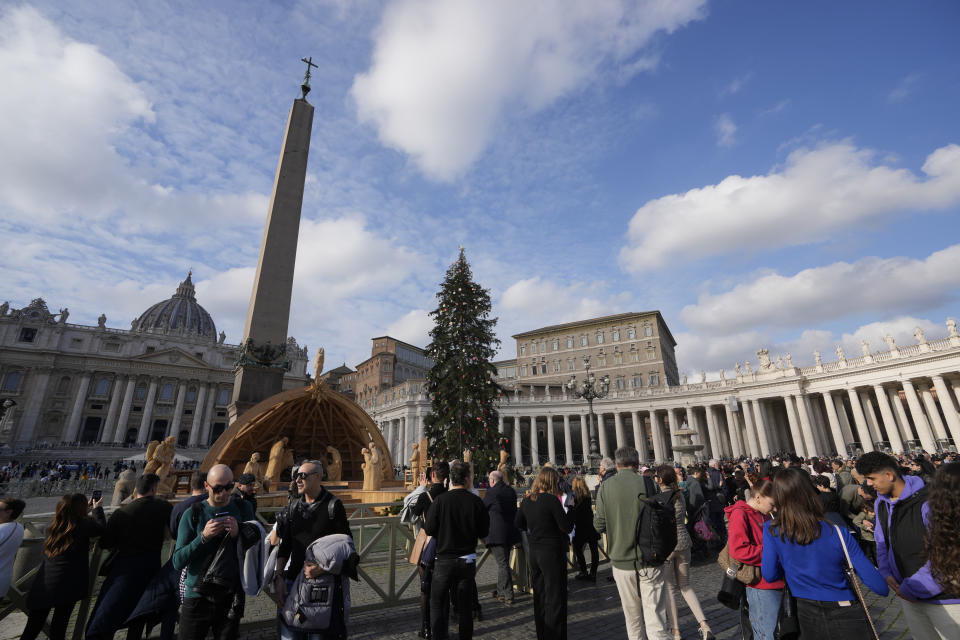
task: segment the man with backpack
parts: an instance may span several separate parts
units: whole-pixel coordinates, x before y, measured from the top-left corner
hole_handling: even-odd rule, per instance
[[[635,448],[621,447],[615,453],[616,475],[605,479],[603,489],[597,495],[594,525],[598,532],[607,534],[607,552],[611,560],[613,576],[617,586],[623,608],[629,640],[666,640],[670,637],[667,628],[667,605],[662,565],[677,544],[676,522],[672,505],[667,509],[656,498],[647,481],[638,473],[639,456]]]
[[[271,544],[280,544],[277,556],[277,568],[276,599],[282,611],[289,590],[300,573],[309,579],[317,579],[324,571],[317,562],[307,562],[307,549],[320,538],[333,534],[351,535],[345,508],[340,500],[322,486],[323,464],[316,460],[306,460],[299,466],[294,478],[299,496],[290,502],[284,510],[277,513],[277,527],[270,537]],[[280,639],[285,640],[304,640],[319,634],[302,632],[285,624],[281,614],[280,625]],[[345,637],[346,628],[337,628],[322,637]],[[331,624],[336,627],[342,627],[346,622],[335,617]],[[286,567],[286,571],[279,571],[280,567]]]
[[[960,600],[959,594],[946,594],[932,575],[925,547],[925,540],[929,519],[929,505],[927,501],[927,488],[920,476],[902,476],[897,459],[880,452],[868,452],[857,460],[856,469],[864,477],[866,484],[876,489],[874,536],[876,543],[878,569],[894,592],[899,596],[908,628],[916,640],[940,637],[931,620],[950,612],[955,616]]]

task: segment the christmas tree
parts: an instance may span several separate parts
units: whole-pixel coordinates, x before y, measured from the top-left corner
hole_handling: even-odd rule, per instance
[[[502,389],[495,383],[496,368],[491,362],[500,341],[492,333],[497,319],[490,318],[491,304],[489,293],[472,280],[471,271],[461,246],[458,259],[448,270],[437,296],[439,304],[430,314],[435,322],[426,354],[435,362],[428,375],[427,388],[431,398],[431,412],[423,419],[431,458],[441,460],[463,459],[463,450],[470,449],[477,477],[498,466],[500,447],[496,403]]]

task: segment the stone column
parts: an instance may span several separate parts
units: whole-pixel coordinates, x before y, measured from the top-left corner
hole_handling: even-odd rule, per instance
[[[123,397],[119,417],[115,426],[114,437],[113,442],[122,444],[125,440],[129,416],[136,386],[136,375],[130,375],[127,380],[126,387]]]
[[[937,393],[941,408],[946,418],[950,433],[954,443],[958,447],[960,447],[960,418],[955,407],[952,395],[947,387],[946,383],[941,375],[933,375],[932,380]]]
[[[522,455],[522,448],[521,433],[520,416],[513,416],[513,446],[514,464],[517,466],[523,466]]]
[[[573,451],[571,427],[569,414],[564,413],[563,418],[564,440],[565,463],[569,466],[573,464]]]
[[[100,441],[103,443],[109,443],[113,442],[113,438],[116,427],[116,423],[117,413],[119,409],[122,392],[122,385],[127,376],[117,375],[111,386],[111,397],[107,415],[102,430]]]
[[[648,455],[646,444],[646,440],[644,436],[642,427],[640,423],[639,413],[636,410],[631,413],[631,424],[633,435],[634,445],[640,457],[640,461],[644,462]]]
[[[532,464],[533,467],[539,466],[539,456],[538,441],[536,425],[536,416],[529,416],[530,426],[530,445]]]
[[[218,387],[217,383],[209,383],[208,389],[207,405],[202,422],[202,430],[199,443],[201,447],[206,447],[210,445],[210,439],[214,417],[216,404]]]
[[[898,432],[898,428],[895,419],[891,410],[885,390],[881,385],[878,384],[873,386],[881,416],[887,437],[890,441],[892,450],[899,453],[903,451],[903,445]]]
[[[397,448],[401,459],[407,459],[408,426],[406,417],[402,417],[398,419],[397,430],[399,437],[399,442]],[[462,458],[462,452],[459,452],[458,458]]]
[[[674,409],[667,409],[667,415],[668,421],[667,425],[669,430],[671,445],[674,446],[678,443],[677,436],[674,435],[680,427]],[[675,456],[675,449],[673,449]]]
[[[168,435],[172,435],[179,443],[179,431],[182,420],[183,408],[187,386],[185,382],[181,382],[178,387],[174,410],[174,414],[171,422],[171,426]]]
[[[900,436],[903,442],[914,438],[907,415],[900,397],[898,389],[892,388],[887,390],[889,401],[894,410],[894,417],[898,427]]]
[[[615,449],[622,447],[627,445],[623,421],[622,414],[618,409],[614,414],[616,445]]]
[[[423,419],[422,410],[419,406],[416,411],[416,442],[422,442],[424,435],[424,426]]]
[[[852,442],[858,438],[853,435],[853,430],[850,424],[843,400],[842,394],[837,396],[833,396],[834,405],[837,412],[841,428],[844,438],[844,442]]]
[[[159,381],[155,378],[151,378],[147,396],[143,409],[140,427],[138,433],[137,444],[143,446],[147,444],[149,440],[152,414]]]
[[[657,462],[663,463],[668,460],[661,420],[659,416],[655,410],[651,410],[649,413],[651,425],[651,437],[654,449],[654,457]]]
[[[201,433],[202,423],[205,411],[205,404],[207,392],[207,386],[199,382],[198,387],[193,418],[191,425],[189,440],[189,446],[193,447],[198,446]],[[268,452],[261,452],[261,455],[265,455]]]
[[[612,457],[609,446],[605,425],[604,413],[600,412],[595,412],[595,426],[597,429],[599,446],[601,457]]]
[[[872,400],[869,395],[869,391],[861,391],[857,394],[860,396],[861,405],[864,410],[865,416],[871,436],[875,442],[884,440],[881,433],[880,426],[877,422]]]
[[[795,396],[791,395],[785,395],[784,399],[790,432],[793,442],[793,447],[796,454],[801,457],[805,458],[809,457],[804,443],[803,436],[796,412]]]
[[[927,412],[928,418],[932,426],[936,439],[944,439],[947,437],[945,427],[930,390],[929,386],[922,384],[918,384],[917,387],[920,391],[923,402]]]
[[[78,441],[81,421],[87,394],[92,374],[86,372],[81,378],[78,391],[75,397],[64,437],[65,442],[73,443]]]
[[[741,403],[743,408],[743,416],[748,443],[749,453],[750,457],[758,458],[762,455],[758,442],[754,420],[754,413],[752,403],[754,401],[746,400]]]
[[[553,415],[546,415],[547,425],[548,455],[549,462],[555,466],[557,465],[556,454],[556,448],[554,438],[555,435]]]
[[[816,443],[813,436],[808,408],[802,395],[792,395],[791,398],[796,404],[802,434],[805,448],[808,456],[818,455]]]
[[[505,432],[505,428],[504,417],[501,413],[498,416],[498,429],[500,434],[504,434]]]
[[[863,409],[860,403],[858,394],[855,389],[851,388],[847,390],[849,399],[854,416],[858,437],[861,442],[863,451],[867,452],[875,450],[871,441]]]
[[[767,457],[771,454],[767,434],[767,427],[764,420],[761,405],[762,400],[758,399],[752,402],[755,422],[757,427],[758,442],[762,456]]]
[[[697,431],[697,436],[700,435],[697,423],[691,406],[687,406],[684,411],[685,411],[685,421],[688,427],[689,428]],[[699,438],[695,436],[693,440],[694,444],[700,444],[701,442]]]
[[[839,455],[843,456],[845,453],[845,444],[834,400],[832,393],[828,392],[823,394],[824,406],[826,411],[835,449]]]
[[[731,410],[729,402],[724,403],[727,428],[731,445],[733,457],[739,457],[743,455],[743,449],[739,431],[734,413]]]
[[[582,465],[588,465],[589,447],[589,413],[582,413],[580,416],[580,429],[582,449]]]
[[[913,385],[910,380],[903,380],[903,386],[914,425],[917,431],[918,438],[921,442],[921,446],[929,453],[936,453],[936,446],[933,434],[921,407],[919,398]]]
[[[388,420],[386,426],[385,438],[388,449],[389,449],[395,458],[397,455],[397,430],[393,420]]]
[[[826,454],[832,450],[827,432],[827,428],[822,413],[813,401],[811,396],[805,394],[804,396],[808,411],[812,418],[813,425],[814,437],[819,449]]]
[[[35,370],[32,374],[36,376],[32,383],[29,397],[23,414],[15,441],[25,443],[32,443],[35,439],[35,431],[45,397],[52,369],[44,368]],[[26,384],[25,380],[20,384]]]
[[[707,430],[709,439],[708,448],[710,458],[718,458],[722,457],[721,444],[713,411],[713,407],[709,405],[704,406],[707,426]]]
[[[771,403],[769,402],[761,402],[760,406],[764,422],[766,426],[766,430],[768,441],[768,445],[771,452],[778,451],[786,448],[781,446],[776,419]]]

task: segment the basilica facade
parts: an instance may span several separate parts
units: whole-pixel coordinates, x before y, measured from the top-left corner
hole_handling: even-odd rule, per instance
[[[87,443],[145,446],[148,441],[174,436],[179,447],[208,447],[228,426],[227,408],[231,401],[234,372],[240,346],[226,343],[224,332],[217,333],[212,316],[198,303],[190,273],[169,299],[153,304],[133,321],[129,329],[107,327],[107,318],[101,314],[96,327],[69,323],[69,309],[52,312],[40,297],[21,309],[11,309],[7,303],[0,304],[0,404],[6,407],[0,425],[0,443],[14,447]],[[285,351],[289,368],[284,378],[284,390],[306,385],[307,350],[290,337]]]

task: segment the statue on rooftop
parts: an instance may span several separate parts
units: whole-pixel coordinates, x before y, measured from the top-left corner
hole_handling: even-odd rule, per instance
[[[106,326],[107,316],[103,313],[102,312],[98,318],[98,327],[102,329],[107,327]]]

